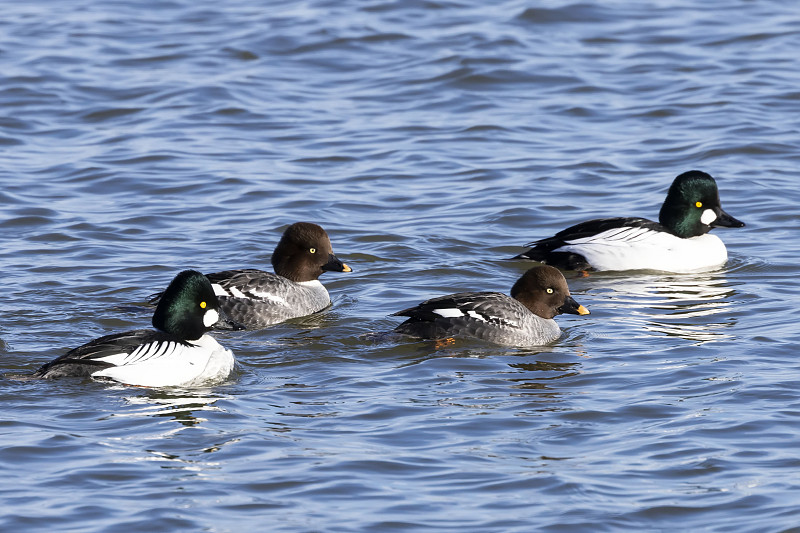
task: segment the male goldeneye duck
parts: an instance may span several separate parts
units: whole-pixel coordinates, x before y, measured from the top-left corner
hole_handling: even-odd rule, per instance
[[[219,304],[208,279],[199,272],[188,270],[178,274],[163,293],[152,319],[155,330],[143,329],[101,337],[79,347],[44,365],[34,373],[32,377],[51,378],[71,376],[110,380],[126,384],[152,387],[201,385],[226,379],[234,367],[234,356],[207,333],[220,318]]]
[[[296,222],[286,229],[272,255],[271,260],[275,273],[252,269],[230,270],[207,275],[220,302],[221,309],[235,322],[247,328],[261,328],[293,318],[309,315],[325,309],[332,303],[329,294],[318,278],[326,271],[351,272],[351,268],[342,262],[333,254],[331,242],[324,229],[314,223]]]
[[[510,296],[495,292],[464,292],[430,299],[415,306],[390,315],[411,317],[395,328],[394,332],[426,339],[445,339],[453,337],[463,337],[476,338],[502,345],[513,346],[532,346],[546,344],[557,339],[561,332],[553,317],[563,313],[586,315],[590,312],[571,297],[565,278],[557,268],[545,265],[530,268],[512,287]]]
[[[660,212],[658,223],[642,218],[621,217],[591,220],[570,227],[551,237],[527,244],[534,247],[513,259],[531,259],[569,270],[635,270],[642,269],[681,273],[714,269],[727,262],[727,251],[723,241],[707,232],[716,227],[744,227],[744,223],[727,214],[721,207],[717,185],[714,179],[705,172],[694,170],[679,175],[672,184]]]

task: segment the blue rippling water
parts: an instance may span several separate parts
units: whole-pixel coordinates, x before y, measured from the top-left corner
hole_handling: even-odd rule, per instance
[[[800,13],[792,2],[739,0],[630,2],[414,1],[203,2],[53,1],[5,2],[0,27],[0,236],[4,294],[0,327],[0,476],[0,528],[4,531],[791,531],[798,527],[796,441],[800,438],[797,348],[798,264],[798,144]],[[655,217],[672,178],[695,167],[717,177],[725,210],[748,223],[744,229],[716,230],[731,252],[726,268],[705,274],[601,273],[567,278],[574,296],[593,311],[588,317],[560,316],[563,338],[538,350],[501,348],[463,341],[445,348],[381,336],[399,322],[388,314],[431,296],[462,290],[506,290],[529,265],[508,260],[528,242],[588,218],[613,215]],[[182,269],[264,268],[285,226],[297,220],[317,221],[329,231],[335,251],[355,272],[323,276],[334,306],[321,314],[262,330],[216,334],[237,355],[238,371],[226,384],[206,389],[144,389],[68,380],[43,382],[10,380],[99,335],[149,325],[147,297]]]

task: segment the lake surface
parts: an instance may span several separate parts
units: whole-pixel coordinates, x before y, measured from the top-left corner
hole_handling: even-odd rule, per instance
[[[269,268],[269,257],[285,226],[303,219],[326,227],[336,252],[355,272],[322,276],[334,302],[327,312],[259,331],[215,334],[238,357],[237,373],[226,384],[206,389],[143,389],[76,380],[34,381],[0,380],[0,530],[29,532],[316,531],[797,531],[800,523],[800,367],[798,355],[800,155],[800,10],[794,2],[741,0],[576,2],[458,1],[154,2],[78,0],[5,2],[0,23],[0,229],[0,270],[3,274],[0,374],[27,372],[94,337],[149,325],[152,311],[144,302],[182,269]],[[464,290],[507,290],[531,263],[508,261],[526,243],[588,218],[613,215],[656,217],[672,178],[695,167],[717,177],[724,209],[748,226],[716,230],[731,254],[724,269],[702,274],[623,273],[567,274],[573,296],[593,314],[557,317],[565,335],[542,349],[511,349],[464,341],[445,347],[381,336],[401,321],[387,315],[431,296]]]

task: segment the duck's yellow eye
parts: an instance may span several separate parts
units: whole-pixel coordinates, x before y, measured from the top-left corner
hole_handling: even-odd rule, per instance
[[[309,252],[313,254],[317,251],[316,250],[315,248],[310,248]]]
[[[207,303],[205,301],[201,301],[200,304],[199,304],[202,309],[205,309],[207,307]]]
[[[547,288],[546,291],[549,294],[553,294],[554,290],[551,288]]]
[[[701,203],[703,202],[697,201],[695,204],[697,208],[702,208],[703,204]]]

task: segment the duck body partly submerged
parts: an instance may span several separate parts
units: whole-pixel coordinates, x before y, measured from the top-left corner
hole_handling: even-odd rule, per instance
[[[314,280],[297,282],[273,273],[252,269],[242,269],[216,273],[207,275],[220,302],[221,307],[230,319],[249,328],[261,328],[288,320],[314,314],[332,305],[329,293],[319,280]]]
[[[671,186],[659,215],[659,222],[637,217],[619,217],[596,219],[577,224],[559,232],[551,237],[530,243],[531,249],[519,255],[515,259],[530,259],[568,270],[651,270],[682,273],[716,269],[725,264],[728,258],[727,250],[722,240],[708,232],[717,227],[743,227],[744,223],[734,218],[721,209],[717,185],[712,177],[702,171],[689,171],[677,177]]]
[[[547,344],[559,338],[562,332],[553,318],[560,313],[589,314],[588,310],[572,298],[563,275],[552,266],[542,265],[528,270],[512,287],[510,296],[496,292],[464,292],[433,298],[391,315],[409,317],[406,321],[395,328],[396,333],[427,339],[444,339],[452,337],[478,339],[496,344],[510,346],[535,346]]]
[[[297,222],[289,226],[284,232],[271,257],[274,273],[256,269],[236,269],[207,274],[222,310],[230,319],[247,329],[257,329],[319,312],[331,305],[330,295],[318,278],[327,271],[342,272],[352,272],[351,268],[334,255],[329,237],[323,228],[316,224],[304,222]],[[156,294],[151,303],[157,302],[160,296]]]
[[[152,322],[155,329],[141,329],[104,336],[73,349],[41,367],[32,376],[36,378],[85,377],[102,380],[109,380],[131,385],[154,387],[175,386],[191,386],[216,383],[228,377],[235,365],[234,354],[206,333],[220,320],[219,304],[208,279],[197,271],[184,271],[177,275],[164,292],[154,313]]]

